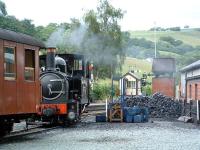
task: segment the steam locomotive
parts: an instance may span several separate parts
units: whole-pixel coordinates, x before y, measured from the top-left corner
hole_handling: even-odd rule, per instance
[[[85,106],[89,105],[89,75],[90,77],[89,68],[89,63],[85,60],[83,55],[73,54],[60,54],[55,57],[55,50],[57,49],[51,47],[47,49],[47,56],[44,55],[40,57],[40,64],[42,71],[40,75],[42,94],[42,99],[40,105],[37,106],[38,113],[41,117],[43,122],[51,122],[52,124],[60,122],[65,124],[74,123],[78,121],[80,117],[81,113],[85,107]]]

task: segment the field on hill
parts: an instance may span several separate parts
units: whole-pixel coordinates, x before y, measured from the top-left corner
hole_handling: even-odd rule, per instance
[[[157,41],[160,37],[166,36],[164,37],[169,36],[171,36],[176,39],[179,40],[180,40],[187,44],[194,46],[200,45],[200,31],[198,31],[194,29],[184,29],[186,30],[176,31],[156,31],[156,37]],[[145,38],[147,40],[153,41],[154,43],[154,31],[130,31],[131,37],[134,38]]]
[[[132,69],[139,73],[140,74],[144,73],[144,72],[148,73],[151,72],[151,62],[147,61],[148,60],[139,59],[128,57],[126,57],[125,61],[122,67],[122,73],[124,74],[131,70]]]

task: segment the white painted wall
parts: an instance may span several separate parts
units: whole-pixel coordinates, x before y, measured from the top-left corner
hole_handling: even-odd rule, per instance
[[[184,96],[185,96],[185,88],[186,80],[185,79],[186,73],[181,73],[181,95]]]
[[[126,81],[125,82],[125,91],[126,95],[136,95],[136,85],[135,88],[127,88],[126,86],[126,82],[129,81],[133,81],[136,82],[136,78],[135,78],[128,74],[129,75],[127,75],[122,79],[126,78],[126,80],[128,81]],[[139,80],[138,85],[138,95],[141,95],[141,83]],[[120,90],[120,95],[122,93],[123,85],[120,84],[122,84],[122,80],[121,78],[119,82],[120,88],[119,86]]]
[[[200,68],[187,72],[187,77],[192,77],[200,75]]]

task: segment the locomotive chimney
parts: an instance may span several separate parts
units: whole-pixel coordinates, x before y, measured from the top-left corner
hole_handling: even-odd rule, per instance
[[[55,56],[56,48],[54,47],[48,47],[47,49],[47,53],[46,62],[47,70],[55,70]]]

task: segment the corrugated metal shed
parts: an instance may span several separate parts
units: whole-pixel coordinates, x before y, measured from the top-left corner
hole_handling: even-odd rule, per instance
[[[12,31],[0,28],[0,39],[11,41],[24,44],[35,46],[37,46],[41,48],[45,48],[45,44],[42,42],[28,35],[27,35],[20,33],[19,33]]]
[[[200,60],[197,61],[187,66],[183,67],[180,71],[181,72],[187,72],[187,71],[195,69],[200,68]]]
[[[174,73],[176,71],[175,60],[174,58],[155,58],[153,59],[152,72],[155,73]]]

